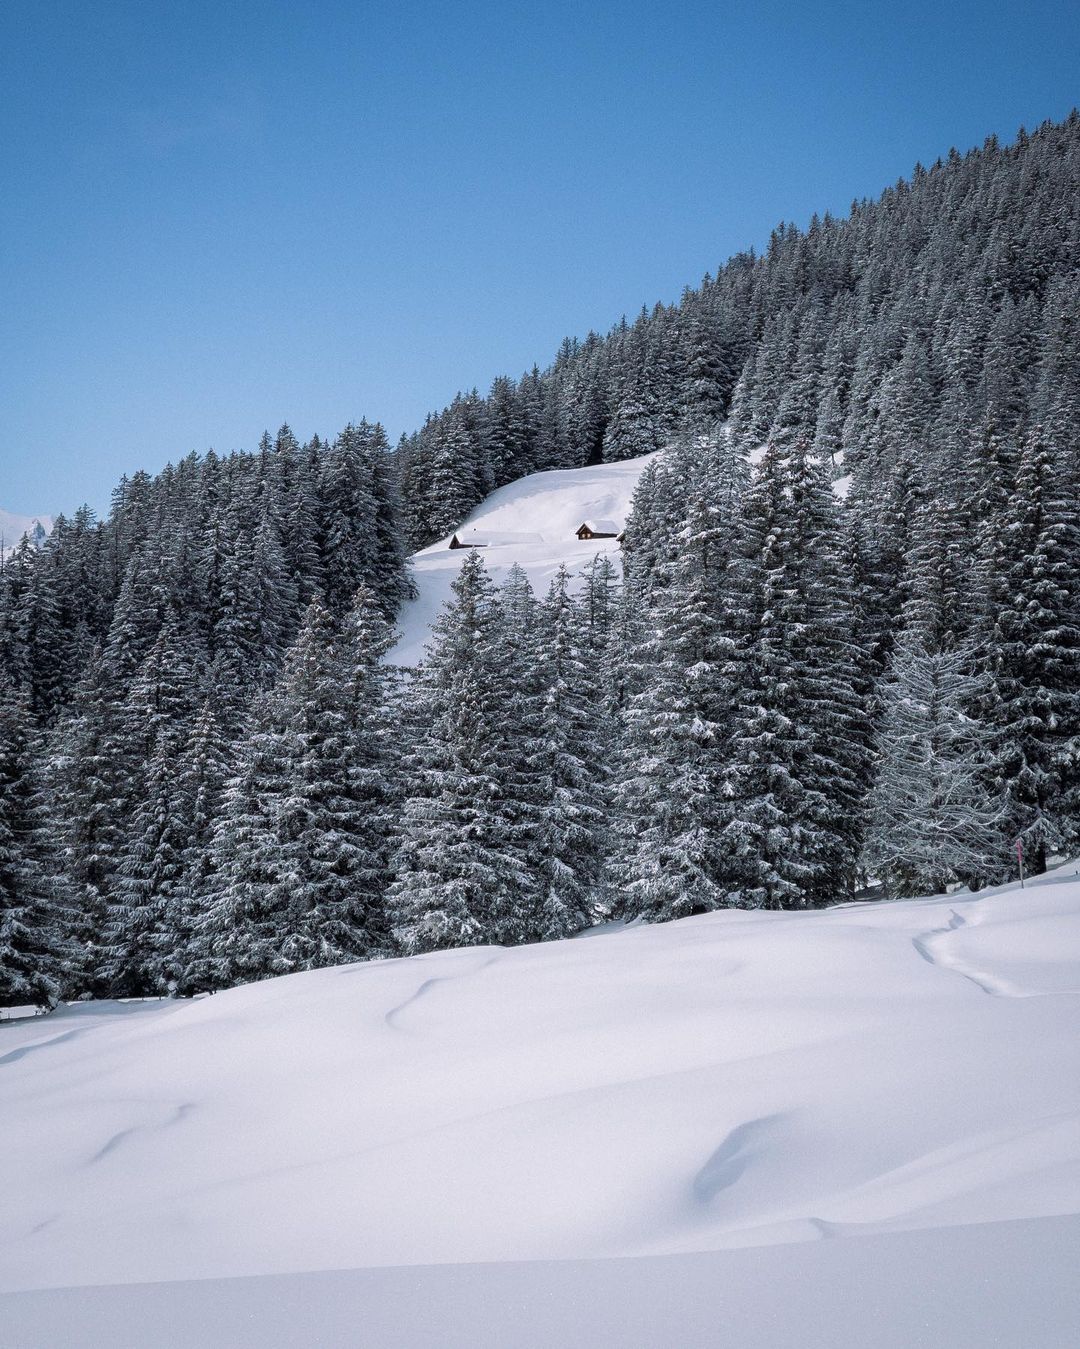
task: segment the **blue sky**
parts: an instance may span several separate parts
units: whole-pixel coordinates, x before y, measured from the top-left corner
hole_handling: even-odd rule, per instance
[[[606,328],[644,303],[672,299],[736,250],[765,243],[772,226],[875,194],[920,162],[1065,115],[1080,98],[1080,5],[1069,3],[677,3],[364,3],[201,0],[9,0],[0,17],[0,505],[15,511],[69,510],[85,498],[101,509],[121,472],[158,467],[192,450],[253,447],[262,429],[288,420],[303,439],[366,414],[397,436],[462,389],[549,360],[562,336]]]

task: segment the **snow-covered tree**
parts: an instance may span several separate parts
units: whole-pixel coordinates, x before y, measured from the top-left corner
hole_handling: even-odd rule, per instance
[[[42,826],[37,795],[32,778],[34,748],[31,737],[28,699],[0,670],[0,1007],[19,1005],[54,1006],[70,984],[73,950],[67,934],[70,917],[64,910],[58,892],[41,866]]]
[[[595,911],[602,906],[603,861],[608,842],[604,810],[611,746],[605,735],[603,671],[589,650],[590,628],[587,609],[571,592],[571,577],[565,566],[559,567],[540,608],[536,656],[541,693],[535,739],[529,759],[538,788],[536,819],[529,854],[538,882],[532,935],[541,940],[563,938],[588,925]],[[595,586],[590,597],[595,604],[597,598]]]
[[[408,953],[481,943],[493,937],[491,916],[519,912],[521,892],[528,892],[531,880],[522,862],[513,816],[509,819],[502,789],[507,774],[505,708],[499,695],[500,627],[496,597],[479,552],[468,552],[452,587],[453,597],[436,622],[424,666],[413,689],[410,722],[419,732],[406,764],[408,791],[400,827],[397,877],[390,891],[398,940]]]
[[[844,546],[837,507],[825,467],[810,458],[805,441],[798,441],[788,454],[771,444],[757,469],[746,507],[752,555],[744,601],[753,616],[751,639],[746,649],[724,791],[732,804],[725,830],[732,894],[745,904],[784,907],[827,902],[852,893],[858,854],[870,728],[860,686],[860,661],[852,643],[852,586],[843,566]]]
[[[741,622],[734,580],[739,573],[743,496],[747,480],[746,459],[731,440],[714,441],[692,472],[688,470],[689,496],[687,520],[678,530],[674,555],[661,565],[662,583],[653,587],[653,604],[643,617],[632,657],[637,667],[623,712],[623,738],[614,799],[618,823],[614,870],[620,911],[658,919],[719,907],[727,897],[721,839],[728,809],[722,781],[734,731],[735,676]]]
[[[991,795],[985,784],[991,738],[989,729],[971,714],[986,681],[973,673],[977,655],[968,647],[930,650],[915,636],[906,637],[898,644],[883,696],[884,703],[875,756],[876,780],[869,800],[865,863],[897,896],[944,892],[949,882],[978,880],[999,869],[1006,856],[1003,832],[1004,801]]]
[[[1050,849],[1073,845],[1080,837],[1080,511],[1067,465],[1040,428],[1035,428],[1023,447],[1015,487],[1001,517],[1002,536],[987,602],[990,685],[985,712],[995,729],[993,774],[1008,800],[1008,832],[1023,839],[1030,871],[1042,872]]]
[[[215,867],[205,912],[194,921],[185,986],[238,982],[288,970],[309,969],[375,955],[386,949],[382,895],[387,879],[387,802],[391,790],[383,699],[385,673],[379,662],[392,642],[374,592],[363,589],[340,638],[331,615],[318,600],[313,601],[276,687],[268,694],[240,750],[240,771],[226,787],[223,817],[214,838]]]

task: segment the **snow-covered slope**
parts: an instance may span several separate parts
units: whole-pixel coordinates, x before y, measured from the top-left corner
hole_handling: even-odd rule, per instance
[[[565,563],[576,575],[598,554],[620,555],[616,538],[578,539],[575,531],[586,521],[601,522],[622,530],[639,477],[655,454],[616,463],[571,470],[548,471],[527,476],[495,491],[473,511],[457,532],[460,541],[483,544],[484,563],[497,584],[515,562],[524,568],[538,597],[542,597],[559,564]],[[450,588],[466,552],[450,548],[451,534],[412,557],[417,598],[405,606],[397,623],[402,636],[388,659],[403,666],[414,666],[422,660],[432,624],[451,593]],[[841,499],[848,494],[849,476],[835,481],[834,490]],[[751,463],[758,463],[765,452],[765,445],[750,453]]]
[[[538,596],[542,596],[561,562],[577,573],[599,553],[619,554],[616,538],[579,541],[574,533],[585,520],[612,521],[622,529],[639,476],[654,455],[632,460],[572,470],[549,471],[530,475],[495,491],[468,517],[458,532],[462,539],[489,543],[483,550],[485,565],[498,584],[515,561],[525,569]],[[397,623],[402,637],[388,659],[402,665],[414,665],[422,659],[433,621],[450,595],[450,587],[467,552],[449,548],[451,535],[413,556],[413,574],[418,594],[404,609]]]
[[[192,1002],[76,1005],[42,1020],[0,1026],[0,1123],[4,1160],[0,1289],[271,1276],[275,1279],[172,1292],[144,1288],[0,1300],[0,1324],[42,1326],[42,1345],[147,1344],[130,1327],[170,1316],[171,1342],[225,1343],[304,1344],[306,1296],[340,1328],[306,1344],[502,1344],[569,1344],[903,1345],[1065,1345],[1077,1284],[1059,1284],[1061,1251],[1076,1250],[1080,1209],[1080,882],[1070,867],[1023,889],[797,914],[728,912],[535,947],[471,949],[279,978]],[[666,1337],[637,1339],[617,1329],[648,1287],[672,1316]],[[349,1312],[367,1297],[400,1337],[349,1338]],[[447,1274],[376,1267],[520,1261],[587,1263]],[[219,1340],[197,1328],[217,1300],[248,1332]],[[581,1308],[569,1338],[551,1322],[561,1280]],[[368,1270],[307,1285],[298,1271]],[[622,1309],[604,1322],[594,1304],[609,1296]],[[968,1338],[952,1324],[957,1307],[972,1312]],[[430,1299],[442,1299],[450,1321],[432,1322]],[[986,1307],[1008,1334],[987,1339]],[[131,1340],[87,1327],[123,1323]],[[644,1256],[630,1273],[605,1261]],[[608,1342],[584,1326],[615,1326]],[[817,1314],[834,1338],[814,1337]],[[705,1332],[736,1325],[731,1341]],[[521,1338],[506,1330],[516,1306]]]
[[[0,560],[14,549],[26,534],[34,535],[40,525],[43,537],[51,531],[53,521],[51,516],[45,515],[29,516],[19,515],[0,509]]]

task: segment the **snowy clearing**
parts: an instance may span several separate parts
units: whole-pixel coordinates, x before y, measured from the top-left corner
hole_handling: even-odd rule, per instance
[[[560,564],[564,563],[576,574],[598,554],[619,554],[616,538],[579,540],[574,533],[586,519],[607,521],[623,528],[637,481],[654,454],[630,460],[578,469],[549,471],[533,474],[496,490],[477,507],[457,531],[460,540],[491,542],[483,551],[485,566],[498,584],[516,561],[526,571],[536,595],[542,597]],[[396,624],[403,635],[388,659],[407,667],[422,660],[432,624],[451,594],[450,587],[467,552],[463,549],[449,549],[451,535],[412,556],[412,572],[419,597],[406,605]]]
[[[371,1307],[371,1344],[712,1344],[725,1325],[738,1346],[778,1345],[1064,1345],[1075,1327],[1080,1199],[1080,884],[1071,865],[1023,889],[788,914],[727,912],[541,946],[473,949],[288,976],[191,1002],[80,1005],[0,1028],[0,1124],[5,1142],[5,1214],[0,1289],[17,1290],[171,1281],[165,1285],[12,1295],[0,1302],[0,1324],[18,1328],[4,1345],[148,1345],[137,1327],[170,1324],[170,1334],[202,1344],[358,1344],[350,1309]],[[262,1278],[177,1288],[172,1281]],[[293,1275],[352,1270],[306,1283]]]
[[[646,466],[664,451],[634,459],[577,469],[535,473],[496,490],[478,506],[456,532],[461,544],[482,544],[485,566],[498,585],[516,562],[526,571],[536,596],[541,599],[558,567],[563,563],[577,576],[597,555],[608,554],[618,559],[621,551],[616,537],[579,540],[574,532],[585,522],[622,531],[638,481]],[[412,556],[412,571],[418,598],[406,604],[396,624],[402,636],[388,659],[407,668],[421,662],[436,617],[451,595],[450,587],[467,552],[464,548],[450,549],[451,535]],[[843,499],[850,485],[850,476],[834,481],[834,491]],[[751,463],[761,462],[765,445],[750,453]]]

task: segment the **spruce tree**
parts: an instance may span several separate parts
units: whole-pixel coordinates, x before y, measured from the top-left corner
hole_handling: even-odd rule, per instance
[[[655,602],[642,623],[634,659],[640,673],[623,711],[624,736],[614,800],[618,821],[615,867],[621,912],[657,919],[670,918],[717,907],[726,901],[721,839],[727,812],[723,780],[734,728],[733,704],[740,621],[733,582],[738,570],[747,461],[731,440],[715,441],[686,479],[690,483],[687,522],[678,530],[676,555],[665,565],[665,582],[654,590]]]
[[[199,972],[196,966],[206,951],[197,950],[193,938],[195,923],[207,907],[214,884],[214,833],[223,811],[224,790],[233,768],[231,746],[222,731],[211,702],[208,698],[195,717],[175,768],[179,816],[183,829],[178,902],[175,907],[175,925],[178,931],[178,945],[164,963],[167,977],[174,991],[183,995],[196,991],[191,978]]]
[[[483,943],[494,936],[489,915],[515,913],[519,893],[529,885],[502,797],[506,735],[497,671],[502,656],[498,639],[499,624],[495,594],[478,552],[469,552],[452,587],[453,596],[435,624],[427,658],[412,692],[411,724],[419,728],[418,742],[410,748],[407,765],[409,794],[400,825],[397,877],[390,891],[398,939],[407,953]]]
[[[273,727],[268,693],[257,696],[233,755],[234,771],[221,793],[221,813],[213,832],[209,872],[205,887],[190,911],[188,947],[177,987],[185,993],[218,989],[289,972],[290,966],[281,954],[282,915],[278,899],[283,879],[277,860],[274,810],[286,775],[283,748]]]
[[[386,949],[381,899],[386,880],[388,778],[382,690],[385,675],[378,662],[392,642],[373,591],[363,590],[340,637],[330,611],[314,600],[276,686],[265,698],[239,751],[240,771],[226,787],[223,818],[214,839],[215,869],[205,913],[194,922],[186,984],[239,982],[289,970],[311,969],[369,957]]]
[[[350,424],[340,434],[323,459],[320,491],[322,516],[321,571],[324,578],[324,600],[334,614],[344,615],[358,586],[365,580],[372,581],[379,541],[376,526],[377,510],[374,456],[385,449],[380,427],[376,450],[376,429],[364,421],[358,426]]]
[[[865,859],[868,869],[883,880],[889,893],[902,896],[944,892],[950,882],[979,880],[999,870],[1005,854],[1002,835],[1004,802],[991,796],[984,783],[991,742],[988,728],[972,715],[984,682],[972,672],[976,657],[970,647],[929,650],[917,635],[906,636],[897,647],[885,693],[875,759],[876,779],[869,803]]]
[[[53,1007],[70,985],[73,951],[68,936],[69,915],[65,911],[56,888],[41,865],[42,829],[39,801],[33,782],[33,745],[28,700],[0,670],[0,1008],[30,1004],[46,1010]]]
[[[838,511],[824,466],[811,459],[803,440],[787,454],[771,444],[760,464],[746,505],[752,551],[746,602],[753,616],[752,638],[747,646],[725,791],[732,805],[726,831],[732,893],[744,904],[781,908],[839,900],[853,891],[861,830],[865,759],[869,751],[869,720],[859,689],[859,661],[851,643],[852,585],[843,568],[844,549]]]
[[[536,867],[536,854],[545,798],[545,765],[538,761],[537,751],[542,731],[543,704],[546,692],[538,645],[542,613],[525,570],[515,562],[495,594],[493,638],[500,657],[490,673],[490,691],[495,705],[500,708],[501,738],[498,797],[500,815],[508,849],[518,861],[517,882],[504,885],[498,898],[493,895],[487,918],[490,940],[509,945],[534,939],[542,924],[543,881]]]
[[[179,778],[180,760],[194,699],[195,674],[176,620],[169,618],[136,676],[120,714],[119,739],[125,760],[133,765],[130,802],[120,836],[119,857],[103,925],[99,972],[116,998],[164,994],[183,939],[185,850],[189,841],[189,820],[185,817]]]
[[[604,798],[610,767],[610,744],[605,741],[601,669],[590,659],[588,610],[571,594],[569,570],[559,567],[540,610],[537,662],[541,693],[532,764],[538,780],[538,809],[530,860],[538,878],[538,902],[533,933],[540,941],[565,937],[588,925],[594,913],[602,908],[603,859],[607,842],[604,815]]]
[[[121,732],[122,703],[117,698],[117,688],[99,653],[95,653],[75,693],[73,705],[50,737],[43,768],[51,878],[66,894],[72,910],[72,928],[78,951],[77,970],[73,972],[73,989],[105,997],[110,989],[104,953],[106,920],[123,854],[123,828],[130,809],[130,792],[140,767],[124,749],[129,743]]]
[[[682,414],[684,433],[692,437],[715,438],[723,421],[734,380],[717,332],[699,307],[692,311],[686,325],[685,344],[685,373],[683,377]]]
[[[1002,517],[1002,542],[988,608],[991,621],[988,636],[991,682],[986,712],[995,729],[994,782],[1008,797],[1008,833],[1023,840],[1030,872],[1044,871],[1049,850],[1072,846],[1080,836],[1080,570],[1080,518],[1065,466],[1040,428],[1034,429],[1023,447],[1015,487]]]

